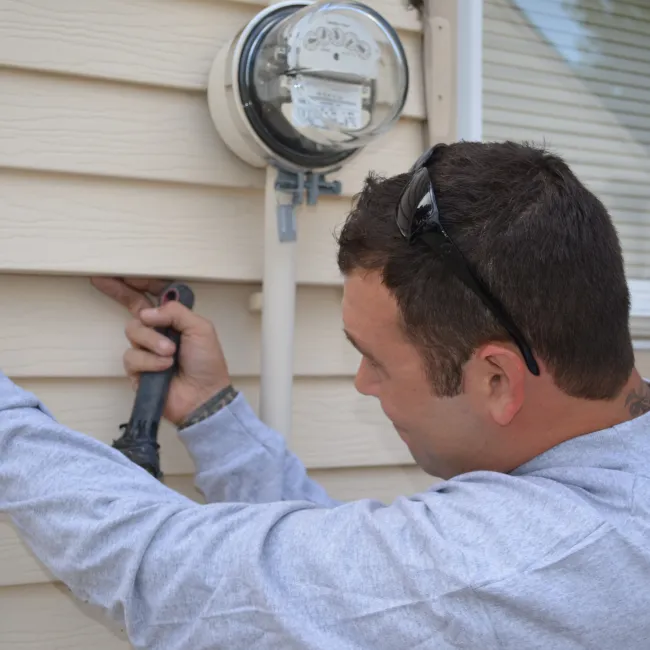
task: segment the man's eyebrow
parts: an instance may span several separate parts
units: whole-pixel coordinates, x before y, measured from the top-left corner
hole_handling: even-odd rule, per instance
[[[374,356],[366,351],[361,347],[350,333],[344,328],[343,331],[347,339],[356,350],[361,354],[365,356],[375,363],[379,365],[379,363]]]

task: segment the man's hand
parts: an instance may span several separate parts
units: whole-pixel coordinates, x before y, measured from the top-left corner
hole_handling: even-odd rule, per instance
[[[178,375],[173,376],[163,416],[177,426],[193,411],[231,382],[226,361],[213,324],[177,302],[171,301],[160,308],[155,308],[146,294],[159,295],[169,283],[160,280],[95,277],[90,280],[94,287],[128,309],[134,318],[127,324],[125,333],[132,347],[125,352],[123,359],[125,370],[135,390],[141,372],[164,370],[172,365],[175,348],[172,342],[165,336],[155,331],[154,327],[172,327],[180,332],[181,336]]]

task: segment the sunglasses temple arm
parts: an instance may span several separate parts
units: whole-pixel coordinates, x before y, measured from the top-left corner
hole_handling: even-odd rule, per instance
[[[469,272],[465,264],[460,262],[454,251],[450,249],[448,253],[448,261],[452,266],[454,272],[457,277],[482,300],[486,307],[493,313],[500,323],[508,332],[514,340],[523,356],[527,366],[533,375],[538,376],[540,373],[538,365],[529,346],[520,332],[507,315],[504,309],[497,300],[490,295],[486,288],[481,285]]]

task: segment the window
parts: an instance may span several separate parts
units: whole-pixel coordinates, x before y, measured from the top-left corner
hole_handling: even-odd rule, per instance
[[[483,30],[483,140],[516,139],[544,143],[567,160],[578,176],[607,206],[617,227],[623,248],[627,274],[633,297],[632,329],[636,340],[650,336],[650,2],[618,0],[485,0]]]

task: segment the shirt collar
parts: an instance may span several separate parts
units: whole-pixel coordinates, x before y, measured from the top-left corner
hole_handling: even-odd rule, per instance
[[[541,472],[547,469],[561,467],[583,467],[615,469],[632,472],[647,471],[650,454],[650,411],[631,420],[623,422],[612,427],[584,434],[561,443],[553,447],[518,467],[510,473],[516,476]]]

